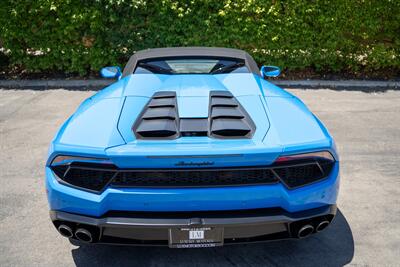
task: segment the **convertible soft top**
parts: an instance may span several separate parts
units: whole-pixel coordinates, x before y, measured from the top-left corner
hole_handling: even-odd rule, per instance
[[[260,72],[256,62],[248,53],[242,50],[228,48],[206,47],[173,47],[171,48],[159,48],[142,50],[137,52],[131,56],[127,64],[124,69],[123,73],[123,77],[132,74],[135,69],[138,62],[142,60],[159,58],[172,57],[216,57],[229,58],[240,59],[244,60],[245,64],[250,71],[256,75],[260,75]]]

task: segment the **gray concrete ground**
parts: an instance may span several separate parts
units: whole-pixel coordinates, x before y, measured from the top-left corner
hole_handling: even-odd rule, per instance
[[[110,266],[316,266],[341,266],[347,264],[361,266],[399,266],[400,258],[400,117],[400,92],[371,93],[323,90],[291,90],[297,95],[321,118],[336,139],[342,162],[342,179],[340,196],[338,203],[340,210],[336,220],[326,231],[301,241],[280,241],[269,243],[208,249],[174,250],[166,248],[146,248],[95,246],[75,247],[59,235],[50,223],[44,185],[44,165],[49,142],[60,125],[84,98],[93,93],[61,90],[45,91],[16,91],[8,90],[0,93],[0,266]]]

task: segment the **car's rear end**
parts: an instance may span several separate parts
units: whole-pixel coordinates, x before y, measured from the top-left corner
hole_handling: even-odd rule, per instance
[[[67,167],[55,164],[47,170],[49,194],[52,210],[51,215],[56,227],[67,226],[72,230],[66,234],[70,237],[78,237],[72,233],[82,228],[90,232],[92,242],[167,245],[172,231],[178,231],[182,228],[193,229],[223,229],[223,237],[209,237],[217,244],[226,243],[260,241],[278,238],[301,237],[313,232],[322,230],[332,220],[336,210],[337,177],[338,167],[327,152],[304,154],[299,158],[279,157],[272,163],[266,161],[265,166],[219,167],[211,167],[204,166],[216,161],[226,161],[229,166],[229,158],[241,157],[236,154],[232,154],[202,158],[168,158],[181,165],[183,161],[200,167],[189,168],[160,168],[132,169],[121,168],[109,163],[83,163],[83,159],[79,159]],[[73,183],[78,189],[63,185],[63,181]],[[58,177],[63,177],[61,182]]]
[[[102,92],[84,102],[78,110],[63,126],[51,145],[46,170],[46,182],[52,221],[62,235],[85,242],[144,245],[168,245],[172,247],[205,247],[225,244],[262,241],[284,238],[301,238],[324,229],[334,219],[339,182],[339,162],[332,139],[322,124],[298,99],[250,73],[211,75],[164,75],[142,74],[129,75]]]

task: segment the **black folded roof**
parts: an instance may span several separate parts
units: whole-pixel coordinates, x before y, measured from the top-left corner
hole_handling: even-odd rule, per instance
[[[245,64],[251,72],[257,75],[260,75],[259,69],[256,62],[254,60],[248,53],[242,50],[236,49],[227,48],[207,47],[173,47],[169,48],[159,48],[142,50],[137,52],[131,56],[127,64],[124,69],[123,73],[123,77],[133,73],[135,69],[138,62],[142,60],[151,59],[170,57],[212,57],[231,58],[244,60]]]

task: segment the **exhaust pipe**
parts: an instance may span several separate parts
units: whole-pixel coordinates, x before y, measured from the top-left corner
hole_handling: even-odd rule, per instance
[[[308,236],[312,234],[314,230],[314,227],[312,225],[308,224],[307,224],[300,228],[300,230],[298,232],[298,238],[303,238]]]
[[[328,226],[330,222],[326,220],[321,221],[319,224],[318,224],[316,228],[316,232],[319,232],[323,230]]]
[[[71,238],[73,235],[72,229],[68,226],[64,224],[61,224],[58,228],[59,233],[63,236],[69,238]]]
[[[79,240],[83,242],[87,242],[89,243],[93,241],[92,236],[92,234],[87,230],[83,228],[78,228],[75,232],[75,237]]]

